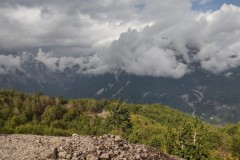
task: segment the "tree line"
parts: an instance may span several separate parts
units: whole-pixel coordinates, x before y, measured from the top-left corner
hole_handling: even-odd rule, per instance
[[[99,136],[105,134],[114,134],[119,135],[133,143],[145,144],[157,148],[162,151],[169,154],[176,155],[184,159],[240,159],[240,124],[220,126],[214,126],[206,123],[196,117],[194,118],[187,114],[159,104],[153,104],[149,105],[145,104],[140,105],[136,104],[131,104],[112,99],[108,100],[104,99],[100,100],[90,99],[65,99],[62,97],[54,97],[46,96],[40,93],[32,94],[21,93],[13,90],[0,90],[0,133],[5,134],[11,134],[15,133],[26,134],[51,135],[69,136],[74,133],[85,135],[94,135]]]

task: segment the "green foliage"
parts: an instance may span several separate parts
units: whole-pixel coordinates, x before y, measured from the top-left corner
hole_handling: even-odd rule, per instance
[[[116,129],[116,134],[120,134],[124,136],[125,138],[130,133],[132,126],[132,124],[130,120],[130,113],[128,109],[124,106],[124,102],[123,104],[116,103],[109,109],[110,114],[107,120],[107,124],[108,126]]]
[[[164,145],[164,149],[167,153],[171,154],[175,154],[176,153],[177,143],[176,138],[177,140],[177,135],[175,131],[173,131],[173,129],[169,127],[168,128],[166,133],[164,133],[165,138]]]
[[[153,104],[151,105],[139,105],[123,103],[116,100],[107,100],[103,99],[98,101],[93,99],[71,99],[67,100],[62,97],[53,98],[39,94],[27,94],[21,93],[11,90],[0,90],[0,133],[11,134],[13,133],[47,135],[56,135],[67,136],[76,133],[83,135],[101,135],[109,133],[120,135],[133,143],[139,143],[148,145],[170,154],[179,156],[184,159],[240,159],[240,124],[235,125],[217,126],[212,126],[203,122],[197,118],[194,118],[185,113],[180,112],[165,106]]]
[[[139,143],[139,140],[142,139],[142,136],[138,126],[135,125],[132,130],[131,134],[129,135],[128,140],[133,143]]]
[[[66,111],[68,112],[64,114],[63,119],[64,121],[68,121],[68,122],[73,120],[80,116],[80,112],[75,108],[71,108]]]
[[[41,117],[42,121],[49,125],[52,121],[57,120],[63,119],[62,118],[66,111],[66,109],[61,106],[47,106],[44,111]]]
[[[156,136],[152,136],[150,140],[150,144],[149,145],[157,148],[161,148],[163,144],[161,143],[164,141],[162,137],[160,136],[162,135],[154,135]]]
[[[184,123],[183,127],[179,129],[178,136],[178,148],[176,153],[182,158],[187,159],[205,159],[209,158],[209,154],[206,138],[208,136],[206,127],[197,119],[194,119],[196,120],[192,123],[191,121],[190,123],[188,122]]]
[[[240,135],[237,135],[233,137],[232,140],[231,148],[232,152],[232,155],[238,158],[239,160],[240,158]]]

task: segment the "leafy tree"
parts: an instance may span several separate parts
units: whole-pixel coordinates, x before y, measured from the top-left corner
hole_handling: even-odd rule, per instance
[[[164,134],[165,138],[164,145],[165,145],[164,149],[167,153],[171,154],[175,154],[176,152],[175,153],[177,146],[177,142],[176,144],[177,138],[177,136],[171,127],[168,127],[167,132]]]
[[[51,122],[50,125],[52,127],[58,129],[65,129],[66,131],[67,127],[66,123],[62,120],[55,120]]]
[[[110,108],[110,116],[108,118],[107,125],[110,126],[111,126],[117,129],[117,133],[123,135],[123,136],[127,136],[129,134],[132,127],[132,124],[130,120],[130,115],[129,111],[125,106],[124,108],[125,101],[123,104],[119,104],[119,103],[116,104]]]
[[[52,121],[56,120],[60,120],[62,118],[66,111],[65,108],[64,108],[61,106],[48,106],[44,111],[44,112],[41,117],[43,122],[47,124],[48,126]]]
[[[182,158],[187,159],[199,159],[199,160],[203,159],[207,159],[209,154],[208,148],[207,144],[205,140],[207,135],[207,131],[203,124],[202,124],[200,120],[196,119],[195,119],[193,123],[186,122],[183,127],[183,128],[180,129],[179,134],[179,143],[178,150],[177,154]]]
[[[71,108],[67,110],[67,114],[66,112],[63,117],[64,121],[71,121],[75,119],[78,119],[76,118],[80,116],[80,112],[75,108]]]
[[[10,107],[6,104],[4,104],[0,106],[0,115],[1,119],[6,120],[7,120],[10,115],[11,115],[11,111]]]
[[[240,158],[240,135],[237,135],[232,138],[232,143],[231,147],[232,155],[238,158],[239,160]]]

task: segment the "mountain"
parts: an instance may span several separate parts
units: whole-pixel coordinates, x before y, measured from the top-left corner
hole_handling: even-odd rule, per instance
[[[189,113],[193,116],[197,115],[198,116],[207,122],[215,124],[235,123],[240,121],[240,68],[237,68],[226,71],[219,74],[214,74],[201,69],[198,64],[193,64],[191,68],[192,72],[187,74],[181,78],[177,79],[161,77],[139,76],[132,75],[122,72],[117,72],[113,74],[108,73],[103,75],[88,75],[77,73],[79,69],[79,66],[73,66],[70,68],[66,68],[62,71],[50,70],[46,65],[39,61],[37,61],[34,55],[30,53],[15,53],[14,56],[18,56],[22,59],[24,59],[21,69],[16,69],[0,75],[0,88],[5,89],[15,89],[19,91],[30,92],[41,92],[47,95],[54,96],[63,96],[67,98],[82,98],[84,97],[100,99],[105,98],[110,98],[126,100],[130,103],[151,103],[149,104],[156,103],[167,105],[179,110]]]
[[[162,159],[155,154],[162,153],[166,153],[170,155],[174,155],[182,159],[240,159],[240,123],[233,125],[216,126],[205,123],[198,118],[165,106],[158,104],[131,104],[114,100],[76,99],[65,99],[62,97],[51,97],[40,94],[29,94],[17,92],[13,90],[0,90],[0,134],[30,134],[58,136],[67,136],[74,135],[75,139],[76,134],[82,135],[103,136],[98,138],[95,137],[91,143],[95,146],[99,146],[99,148],[92,147],[88,148],[86,154],[79,153],[78,158],[83,158],[90,154],[94,156],[101,156],[101,153],[107,153],[109,157],[113,157],[113,159],[123,159],[124,157],[118,157],[121,153],[127,158],[131,159],[132,153],[138,153],[140,157],[132,159]],[[1,137],[0,140],[1,144],[0,149],[0,157],[4,158],[15,159],[8,155],[12,148],[15,141],[21,144],[21,139],[11,139],[15,136]],[[58,145],[55,146],[59,154],[55,151],[55,157],[60,156],[64,157],[68,155],[71,157],[76,148],[79,152],[78,143],[73,143],[66,144],[71,141],[61,139],[60,143],[68,145],[61,147]],[[142,144],[153,147],[147,155],[142,152],[144,150],[134,149],[137,144]],[[40,139],[32,140],[34,146],[49,145],[43,137]],[[121,141],[118,135],[134,144],[128,147],[126,143],[114,143],[117,141]],[[106,136],[105,134],[116,135],[116,138]],[[31,146],[32,143],[23,143],[23,147],[27,144]],[[50,141],[50,143],[59,141],[55,139]],[[82,138],[80,148],[84,146]],[[113,154],[115,150],[119,151],[118,154]],[[13,153],[18,153],[22,151],[17,150]],[[17,159],[25,159],[18,156]],[[109,142],[107,137],[111,138]],[[24,142],[28,142],[25,138]],[[38,156],[42,157],[42,153]],[[99,140],[99,143],[94,143]],[[160,154],[165,157],[165,154]],[[53,147],[51,151],[53,154]],[[49,153],[43,155],[47,156]]]

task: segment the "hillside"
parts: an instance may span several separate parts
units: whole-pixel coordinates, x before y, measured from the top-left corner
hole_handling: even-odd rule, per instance
[[[21,93],[11,90],[0,90],[0,133],[9,134],[17,133],[20,134],[29,134],[46,135],[69,136],[73,134],[99,136],[106,134],[110,134],[119,135],[132,143],[143,144],[154,147],[160,151],[186,159],[240,159],[240,124],[220,126],[215,126],[207,124],[196,117],[192,117],[187,114],[181,112],[162,105],[156,104],[146,105],[148,104],[130,104],[112,99],[113,100],[76,99],[65,99],[61,97],[54,98],[40,94],[29,94]]]

